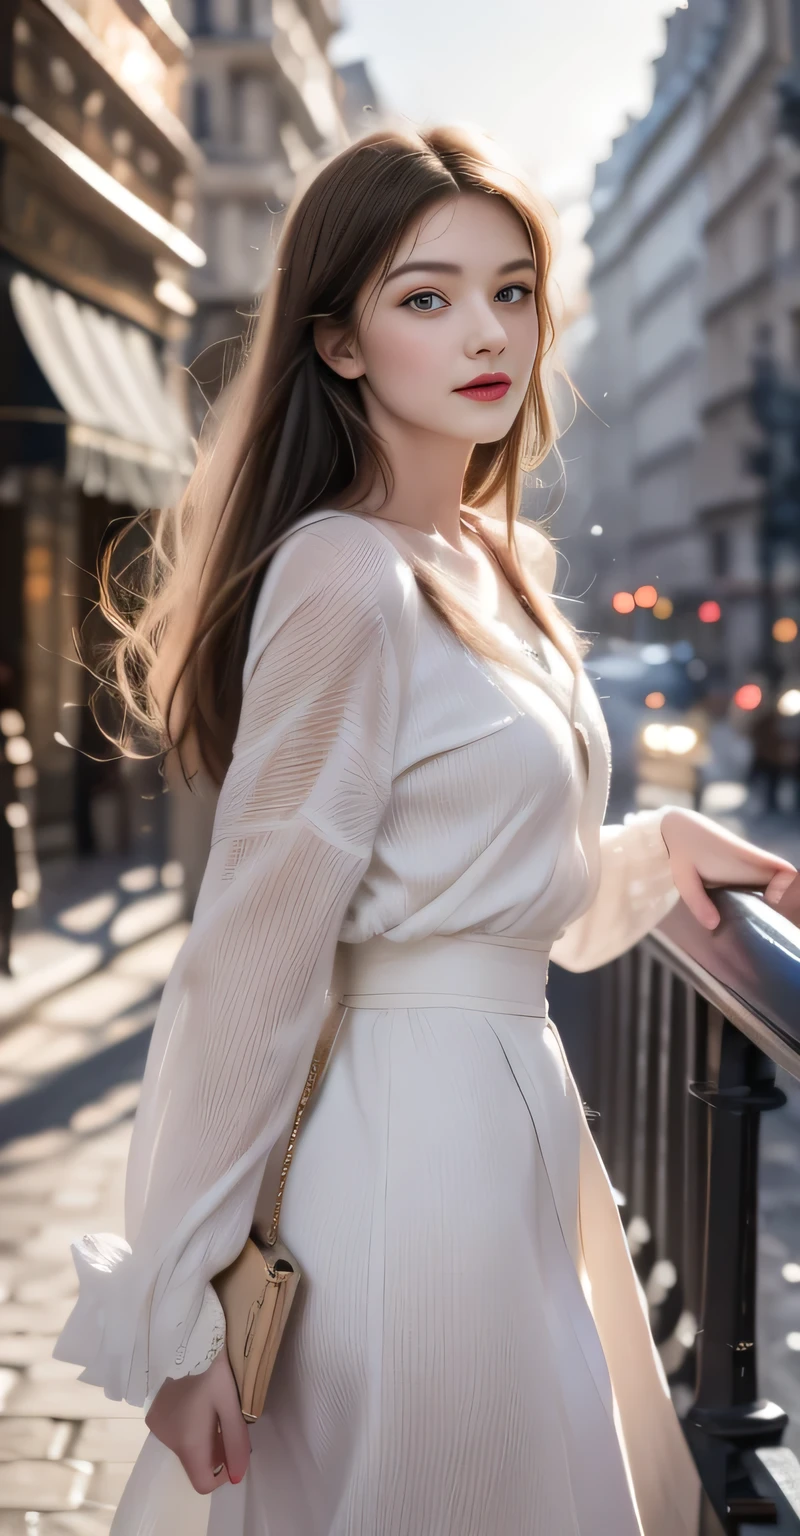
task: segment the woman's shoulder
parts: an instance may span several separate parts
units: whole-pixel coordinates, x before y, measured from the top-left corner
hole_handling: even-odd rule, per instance
[[[255,607],[251,629],[251,647],[265,644],[274,630],[282,625],[293,611],[314,603],[318,604],[321,624],[344,620],[354,625],[381,619],[395,644],[400,640],[413,605],[416,586],[410,569],[394,546],[376,527],[356,514],[324,510],[300,519],[286,534],[270,560]]]
[[[527,575],[549,594],[554,590],[557,571],[557,551],[553,543],[536,522],[518,515],[514,525],[516,543],[520,561]],[[505,520],[476,508],[475,513],[484,527],[500,539],[505,539]]]
[[[516,540],[521,561],[527,573],[548,593],[552,593],[555,585],[557,569],[557,551],[555,545],[536,523],[518,516],[515,525]]]

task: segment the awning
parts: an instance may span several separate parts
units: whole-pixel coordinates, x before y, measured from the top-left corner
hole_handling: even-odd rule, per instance
[[[177,401],[169,394],[152,340],[144,332],[20,271],[10,278],[9,290],[16,321],[35,360],[67,415],[66,479],[91,495],[102,495],[114,503],[130,504],[139,509],[168,505],[177,498],[194,464],[191,436]]]

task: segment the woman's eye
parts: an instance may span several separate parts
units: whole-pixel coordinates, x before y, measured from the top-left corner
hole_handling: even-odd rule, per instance
[[[496,297],[500,301],[504,303],[515,303],[532,292],[526,285],[517,284],[515,285],[510,285],[500,290]]]
[[[403,307],[412,307],[418,312],[430,312],[439,307],[444,307],[447,303],[440,296],[432,292],[422,292],[411,296],[403,302]]]

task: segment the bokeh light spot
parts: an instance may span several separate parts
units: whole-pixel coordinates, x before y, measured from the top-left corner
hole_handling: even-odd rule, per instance
[[[777,705],[777,709],[780,714],[785,717],[793,717],[800,714],[800,690],[796,689],[788,689],[779,699]]]
[[[658,600],[658,593],[655,587],[651,585],[643,585],[638,588],[634,594],[634,600],[636,605],[641,608],[650,609],[654,608]]]
[[[32,748],[28,740],[23,736],[13,736],[5,742],[5,755],[8,762],[14,765],[21,765],[30,762],[32,758]]]
[[[741,710],[753,710],[759,707],[763,697],[761,688],[756,684],[745,684],[738,689],[734,696],[734,702]]]
[[[701,622],[706,623],[714,623],[719,621],[721,617],[721,609],[719,603],[713,600],[709,600],[702,603],[698,609],[698,616]]]
[[[0,711],[0,729],[7,738],[24,734],[25,726],[23,716],[18,710],[9,708]]]
[[[660,620],[666,620],[670,618],[674,611],[674,603],[668,598],[663,596],[658,598],[653,607],[653,613],[656,618]]]
[[[645,699],[645,706],[651,709],[658,709],[663,708],[666,702],[664,694],[658,691],[655,691],[648,694]]]
[[[617,613],[624,614],[632,613],[636,605],[633,595],[629,592],[617,592],[612,599],[612,606]]]
[[[782,617],[777,620],[773,626],[772,633],[775,640],[781,643],[789,643],[795,640],[798,633],[798,626],[794,619],[787,617]]]

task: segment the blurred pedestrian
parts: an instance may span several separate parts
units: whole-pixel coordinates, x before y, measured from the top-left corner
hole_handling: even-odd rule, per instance
[[[785,742],[785,749],[787,760],[787,774],[793,786],[793,809],[795,814],[800,814],[800,713],[784,717],[783,731]]]
[[[129,852],[131,844],[130,794],[121,756],[115,745],[101,731],[89,706],[84,704],[81,708],[75,769],[74,794],[77,851],[80,858],[94,857],[100,854],[124,854]]]
[[[784,776],[792,773],[795,766],[796,752],[788,722],[779,712],[774,698],[769,698],[754,715],[750,731],[753,754],[749,774],[749,790],[761,794],[763,810],[769,814],[779,813],[781,809],[779,792]]]
[[[6,664],[0,663],[0,974],[11,975],[10,958],[14,908],[13,901],[18,882],[18,871],[13,829],[8,818],[9,807],[17,798],[14,780],[14,770],[6,755],[7,738],[3,728],[2,716],[10,698],[11,670]]]

